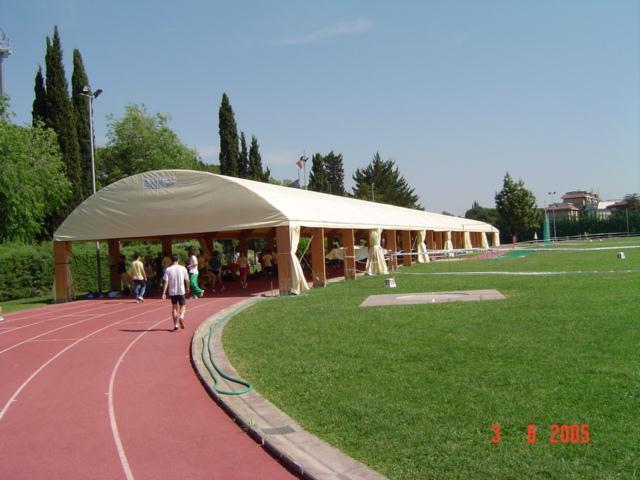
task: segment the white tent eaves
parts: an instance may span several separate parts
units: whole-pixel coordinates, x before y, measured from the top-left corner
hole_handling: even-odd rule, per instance
[[[424,229],[441,231],[497,232],[496,228],[483,222],[360,200],[197,171],[183,170],[160,170],[138,174],[118,181],[102,189],[87,199],[71,213],[54,234],[55,241],[83,241],[128,238],[151,238],[163,236],[268,228],[285,225],[332,228],[412,230]]]

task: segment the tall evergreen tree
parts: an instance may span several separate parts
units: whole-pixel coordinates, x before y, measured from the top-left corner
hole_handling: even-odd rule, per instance
[[[92,177],[91,172],[91,133],[88,102],[91,100],[82,93],[85,86],[89,86],[88,78],[83,65],[82,57],[78,49],[74,49],[73,56],[72,91],[72,96],[80,154],[83,177],[83,197],[86,198],[91,194]]]
[[[518,235],[529,234],[536,230],[540,219],[540,214],[537,208],[535,197],[531,191],[525,188],[524,183],[521,179],[516,183],[507,171],[503,181],[503,189],[495,195],[496,209],[500,218],[500,229],[511,234],[513,242],[517,242]]]
[[[327,175],[327,179],[329,184],[329,193],[336,195],[345,196],[344,181],[344,176],[343,159],[342,154],[336,154],[332,151],[324,157],[325,170]]]
[[[219,120],[220,152],[219,156],[220,164],[220,171],[223,175],[238,176],[238,138],[237,127],[234,116],[233,110],[226,93],[223,93],[222,99],[219,111]]]
[[[329,193],[330,189],[330,185],[327,177],[327,173],[325,169],[325,164],[324,157],[319,153],[317,153],[312,156],[312,165],[309,177],[309,184],[308,189],[319,192]]]
[[[65,167],[65,173],[72,186],[72,194],[68,209],[72,209],[83,200],[83,180],[74,111],[69,97],[68,86],[63,65],[61,44],[57,25],[54,30],[53,41],[48,36],[46,42],[47,46],[45,59],[46,67],[46,84],[47,116],[44,124],[56,132]],[[66,212],[60,212],[62,217]]]
[[[405,207],[417,209],[424,209],[418,202],[419,198],[415,193],[415,191],[400,174],[393,160],[389,160],[383,161],[377,151],[372,161],[368,166],[362,169],[357,169],[353,177],[355,184],[353,188],[353,197]]]
[[[249,153],[248,151],[245,137],[244,132],[241,132],[240,139],[240,151],[238,161],[238,176],[242,178],[247,178],[249,170]]]
[[[42,72],[42,68],[38,66],[38,70],[35,77],[35,81],[34,90],[35,96],[32,109],[32,125],[35,127],[46,121],[47,115],[47,104],[45,84]]]
[[[252,136],[249,152],[249,165],[247,178],[258,181],[268,182],[270,177],[270,171],[267,167],[266,171],[263,170],[261,155],[259,151],[259,145],[256,137]]]

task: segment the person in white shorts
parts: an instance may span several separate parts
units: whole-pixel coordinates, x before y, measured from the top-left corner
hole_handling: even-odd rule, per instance
[[[185,267],[179,264],[179,258],[177,254],[171,255],[172,265],[165,270],[163,281],[164,283],[162,295],[162,299],[165,300],[167,291],[171,299],[172,307],[172,316],[174,324],[174,331],[180,328],[184,329],[184,319],[186,311],[186,301],[185,297],[190,291],[189,278],[187,270]]]

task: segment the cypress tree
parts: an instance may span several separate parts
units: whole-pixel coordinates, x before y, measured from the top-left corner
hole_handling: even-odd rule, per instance
[[[241,145],[238,162],[238,176],[242,178],[247,178],[249,170],[249,155],[248,151],[245,137],[244,132],[241,132],[240,139],[240,145]]]
[[[328,193],[330,188],[325,169],[325,164],[323,156],[319,153],[317,153],[312,156],[312,167],[309,176],[309,189],[315,191]]]
[[[39,65],[35,78],[35,84],[34,89],[35,97],[32,110],[32,125],[35,127],[41,123],[45,123],[47,116],[47,105],[45,85],[41,67]]]
[[[91,133],[88,102],[91,100],[82,94],[84,87],[89,85],[88,77],[85,71],[81,55],[78,49],[74,49],[73,54],[72,93],[72,100],[74,109],[77,135],[78,139],[82,174],[83,198],[88,197],[91,193],[91,186],[92,182],[91,173],[91,141],[90,137]]]
[[[336,154],[332,151],[324,157],[325,169],[329,186],[329,193],[336,195],[345,196],[344,181],[344,176],[343,159],[342,154]]]
[[[237,126],[235,120],[233,111],[227,95],[223,93],[222,99],[219,111],[219,120],[220,152],[219,156],[220,164],[220,171],[222,175],[238,176],[238,141]]]
[[[269,169],[263,171],[261,156],[259,149],[259,145],[256,137],[252,135],[251,145],[249,151],[249,165],[247,178],[258,181],[269,182],[270,173]]]
[[[52,41],[47,37],[47,49],[45,58],[46,68],[46,82],[47,116],[44,124],[56,132],[65,167],[65,173],[72,186],[72,194],[68,208],[72,209],[83,200],[83,181],[74,111],[69,97],[68,86],[63,65],[61,44],[58,30],[56,25]]]

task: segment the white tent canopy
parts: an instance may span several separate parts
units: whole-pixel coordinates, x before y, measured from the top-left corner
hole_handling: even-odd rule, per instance
[[[135,175],[109,185],[87,199],[71,213],[54,234],[55,241],[78,241],[139,238],[207,232],[219,232],[287,226],[364,229],[415,230],[487,232],[498,232],[496,228],[484,222],[292,188],[197,171],[183,170],[158,170]]]

